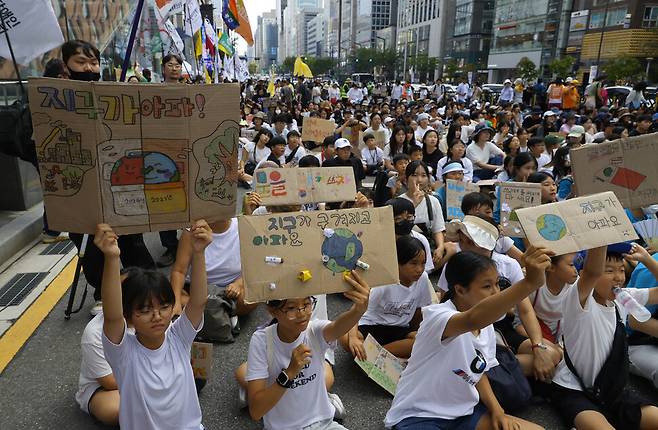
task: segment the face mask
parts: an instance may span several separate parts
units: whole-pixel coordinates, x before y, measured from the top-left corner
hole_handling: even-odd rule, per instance
[[[403,221],[396,222],[395,225],[395,234],[401,236],[409,235],[411,232],[414,226],[414,221],[410,220],[401,220]]]
[[[100,81],[102,75],[98,72],[91,72],[87,71],[83,72],[78,72],[73,70],[69,70],[71,80],[88,81]]]

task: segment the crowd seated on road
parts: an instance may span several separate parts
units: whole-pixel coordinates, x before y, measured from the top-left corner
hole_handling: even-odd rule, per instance
[[[658,388],[658,251],[640,240],[626,246],[611,245],[556,257],[552,250],[502,235],[497,189],[484,187],[463,197],[461,220],[447,220],[445,185],[449,179],[476,183],[486,180],[541,183],[541,205],[577,197],[569,152],[582,146],[658,132],[658,115],[641,95],[642,85],[626,105],[607,99],[604,75],[583,88],[574,77],[556,77],[547,85],[508,79],[497,100],[485,100],[481,85],[463,78],[452,92],[440,78],[417,93],[409,83],[337,82],[305,78],[247,81],[241,84],[241,139],[239,185],[249,191],[242,213],[256,216],[282,212],[391,205],[394,217],[395,243],[400,283],[371,289],[355,270],[344,275],[350,308],[329,321],[325,295],[272,301],[260,305],[246,302],[242,267],[250,263],[248,256],[240,256],[237,218],[211,223],[197,219],[189,228],[160,235],[167,253],[154,261],[140,235],[118,236],[109,225],[100,224],[88,243],[82,264],[87,281],[95,290],[94,315],[83,334],[78,404],[94,420],[128,429],[204,429],[198,394],[204,384],[193,377],[189,351],[195,338],[220,343],[241,335],[252,337],[244,364],[235,370],[241,405],[267,429],[345,429],[349,422],[341,399],[332,392],[334,349],[338,344],[357,359],[365,359],[364,339],[370,336],[406,364],[383,424],[392,429],[535,429],[541,426],[517,417],[529,403],[525,391],[552,404],[566,426],[581,429],[658,429],[658,407],[627,388],[627,371],[648,379]],[[266,207],[253,186],[253,175],[267,167],[297,168],[351,166],[359,189],[352,201]],[[63,61],[51,63],[50,76],[82,80],[99,80],[99,50],[84,41],[69,41],[62,47]],[[333,121],[335,129],[320,142],[303,141],[303,126],[308,117]],[[653,316],[642,323],[615,302],[615,288],[622,287]],[[264,305],[272,318],[254,333],[240,333],[239,318],[252,318],[255,307]],[[166,83],[183,81],[180,56],[163,57]],[[630,220],[656,219],[658,201],[650,207],[625,208]],[[131,80],[144,85],[146,72]],[[172,266],[168,276],[155,267]],[[45,226],[44,235],[60,237]],[[82,237],[71,233],[78,248]]]

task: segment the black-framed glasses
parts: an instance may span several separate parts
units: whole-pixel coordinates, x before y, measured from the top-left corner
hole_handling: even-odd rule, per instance
[[[279,309],[284,313],[284,315],[290,320],[294,319],[299,315],[307,314],[312,313],[315,308],[317,304],[317,300],[315,297],[311,297],[310,302],[305,303],[302,307],[297,307],[287,308],[283,307]]]

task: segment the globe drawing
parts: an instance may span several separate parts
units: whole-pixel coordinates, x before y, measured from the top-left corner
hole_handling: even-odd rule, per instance
[[[543,238],[549,241],[557,241],[563,238],[567,234],[567,230],[565,222],[560,216],[552,214],[544,214],[537,217],[536,226],[539,233]]]
[[[323,258],[323,263],[326,268],[335,273],[340,273],[346,271],[355,269],[357,262],[363,253],[363,245],[360,239],[351,230],[344,228],[338,228],[334,230],[334,234],[329,237],[325,237],[321,247],[321,251]]]

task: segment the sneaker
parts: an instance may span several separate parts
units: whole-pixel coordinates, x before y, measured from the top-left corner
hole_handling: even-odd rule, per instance
[[[328,393],[328,395],[330,402],[335,408],[334,419],[337,420],[343,420],[346,415],[346,411],[344,406],[341,400],[337,394],[333,393]]]
[[[168,250],[157,260],[156,265],[161,268],[170,266],[175,262],[176,252],[175,250]]]
[[[247,399],[247,395],[246,391],[242,386],[238,385],[238,391],[239,389],[238,396],[238,405],[239,409],[243,409],[247,407],[248,406]]]
[[[97,300],[92,308],[91,307],[90,314],[93,316],[95,316],[101,313],[102,313],[103,309],[102,306],[102,302],[101,300]]]
[[[70,240],[69,239],[68,233],[61,233],[58,235],[52,235],[45,232],[42,232],[40,239],[43,244],[50,244],[62,241]]]

